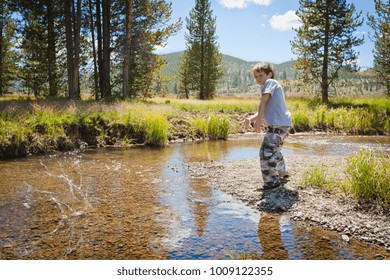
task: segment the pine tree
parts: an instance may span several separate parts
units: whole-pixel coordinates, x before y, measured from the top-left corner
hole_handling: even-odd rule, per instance
[[[329,86],[338,76],[339,69],[349,64],[355,65],[359,53],[353,51],[353,47],[361,45],[365,39],[355,37],[356,28],[362,25],[363,20],[360,20],[361,12],[359,14],[355,13],[355,4],[347,4],[346,0],[299,0],[300,6],[297,13],[303,25],[296,29],[297,34],[292,43],[293,52],[299,57],[294,64],[295,69],[302,71],[303,77],[306,82],[313,81],[317,81],[321,85],[322,101],[327,103]]]
[[[0,96],[7,92],[12,83],[16,77],[17,69],[16,65],[17,61],[17,55],[13,49],[15,42],[15,34],[16,26],[15,22],[11,19],[8,3],[4,0],[0,0]]]
[[[21,45],[24,64],[23,64],[20,75],[23,85],[27,89],[29,93],[32,92],[36,97],[44,94],[47,90],[48,73],[46,65],[47,57],[45,35],[45,31],[43,27],[39,22],[39,20],[34,12],[30,11],[24,20],[25,24],[23,32],[24,34]]]
[[[103,38],[102,40],[103,44],[102,63],[101,90],[103,98],[110,98],[112,94],[111,89],[111,80],[110,76],[111,72],[111,34],[110,30],[111,26],[110,24],[111,20],[111,0],[102,0],[102,22]]]
[[[68,88],[68,97],[71,99],[81,99],[80,84],[80,53],[81,49],[80,45],[81,19],[81,0],[65,0],[64,4],[65,10],[64,9],[65,17],[66,40],[67,60]]]
[[[21,69],[19,77],[21,78],[23,85],[27,88],[29,92],[33,92],[35,96],[42,95],[56,96],[58,92],[59,78],[58,52],[57,48],[59,19],[59,4],[58,0],[38,0],[34,1],[20,0],[8,1],[12,6],[14,12],[18,14],[20,19],[18,23],[19,36],[21,44],[20,47],[22,56]]]
[[[390,44],[390,3],[387,1],[379,0],[375,0],[375,5],[376,15],[368,15],[369,25],[373,28],[374,32],[375,47],[374,54],[374,69],[378,74],[386,87],[387,91],[387,96],[390,96],[390,52],[389,48]]]
[[[127,99],[130,95],[130,89],[129,85],[130,77],[129,75],[130,71],[130,66],[131,52],[130,54],[131,44],[132,23],[133,17],[133,1],[131,0],[125,0],[125,21],[126,31],[124,47],[124,51],[123,72],[123,97]]]
[[[1,37],[0,54],[0,94],[2,94],[13,81],[16,64],[23,70],[18,72],[19,82],[22,81],[28,90],[36,95],[55,96],[59,88],[68,86],[68,96],[72,99],[80,99],[83,81],[93,73],[95,99],[110,98],[113,93],[122,96],[136,97],[140,95],[148,95],[158,80],[158,72],[165,65],[162,57],[154,53],[156,46],[164,46],[168,37],[178,31],[181,26],[181,20],[175,23],[171,23],[172,4],[165,0],[23,0],[0,0],[0,33]],[[14,19],[18,24],[16,28],[12,26],[7,8],[9,4],[16,15]],[[21,61],[16,63],[14,49],[20,52]],[[127,82],[124,76],[129,78]]]
[[[58,18],[58,8],[56,8],[56,1],[50,0],[45,0],[46,11],[45,16],[47,23],[47,61],[48,67],[47,67],[49,83],[49,96],[58,96],[58,72],[56,51],[57,51],[56,45],[57,37],[57,33],[55,27],[55,23]]]
[[[158,77],[157,73],[161,70],[165,62],[160,56],[154,53],[155,47],[164,45],[169,36],[176,33],[181,28],[181,21],[174,23],[170,23],[170,19],[172,12],[172,5],[164,0],[133,0],[132,30],[131,37],[129,72],[129,91],[130,97],[136,97],[140,94],[144,96],[149,95],[153,84]]]
[[[5,73],[4,60],[4,55],[6,52],[4,44],[5,44],[6,40],[5,36],[2,34],[5,34],[6,19],[7,17],[6,9],[8,8],[6,5],[6,1],[2,0],[0,2],[0,95],[1,97],[4,93],[6,86],[5,79],[4,71]]]
[[[192,78],[195,75],[190,75],[191,69],[190,71],[191,66],[190,59],[190,50],[189,50],[185,52],[181,58],[180,64],[178,69],[179,81],[179,91],[181,95],[184,94],[185,99],[189,99],[191,89],[194,88]]]
[[[187,23],[188,34],[185,35],[186,43],[186,48],[184,56],[187,61],[181,64],[182,67],[191,67],[189,68],[180,70],[180,73],[190,75],[186,78],[188,82],[182,82],[182,84],[191,85],[191,89],[198,91],[200,99],[211,99],[214,97],[218,80],[223,76],[224,72],[222,65],[222,56],[218,49],[216,30],[216,17],[213,17],[213,12],[211,9],[211,5],[209,0],[196,0],[195,7],[191,10]],[[181,75],[182,79],[186,77]]]

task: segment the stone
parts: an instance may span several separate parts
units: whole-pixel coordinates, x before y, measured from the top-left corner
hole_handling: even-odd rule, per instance
[[[349,239],[348,235],[343,234],[341,237],[342,237],[343,241],[348,242],[350,241],[350,237]]]

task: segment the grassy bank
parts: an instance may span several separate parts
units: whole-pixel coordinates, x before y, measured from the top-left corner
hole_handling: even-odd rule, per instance
[[[297,99],[289,101],[289,108],[293,117],[293,125],[297,131],[310,131],[315,130],[335,132],[344,132],[348,134],[358,134],[362,135],[373,134],[388,134],[390,130],[390,99],[383,98],[369,99],[337,99],[328,104],[322,104],[317,100],[307,100]]]
[[[389,134],[390,130],[390,99],[386,98],[348,98],[336,99],[327,104],[322,104],[319,99],[291,98],[287,100],[287,105],[292,115],[294,128],[297,132],[316,131],[325,131],[329,132],[365,135],[385,134]],[[230,99],[226,98],[209,101],[168,99],[156,99],[155,102],[169,104],[174,108],[180,111],[193,113],[206,112],[215,112],[227,114],[239,114],[252,113],[256,112],[259,104],[259,100],[253,99]]]
[[[326,166],[322,163],[310,166],[303,174],[301,184],[302,188],[311,187],[320,187],[330,192],[336,191],[340,191],[347,195],[352,195],[361,203],[374,202],[388,212],[390,208],[390,157],[382,151],[368,150],[363,149],[350,156],[345,159],[344,163],[340,163],[339,170],[344,170],[337,174],[338,178],[335,177],[336,174],[332,174]]]
[[[46,154],[58,151],[68,151],[89,146],[99,146],[116,145],[123,146],[141,144],[164,146],[168,141],[183,139],[189,140],[198,139],[226,139],[229,133],[237,133],[242,132],[239,122],[246,116],[257,111],[259,100],[255,99],[221,98],[209,101],[169,99],[165,98],[158,98],[140,102],[130,102],[126,101],[110,103],[83,101],[74,102],[62,100],[50,101],[0,100],[0,159],[24,156],[31,154]],[[287,100],[287,105],[292,114],[295,131],[311,131],[316,130],[332,132],[344,132],[350,134],[390,134],[390,99],[340,99],[324,106],[316,100],[299,98]]]
[[[209,139],[226,139],[230,129],[230,121],[226,115],[204,112],[195,115],[187,112],[183,112],[169,105],[146,102],[130,102],[102,103],[82,101],[77,102],[65,101],[37,101],[31,102],[14,100],[1,103],[2,109],[0,116],[0,159],[25,156],[31,154],[49,154],[58,151],[70,151],[75,149],[96,146],[107,146],[111,145],[126,146],[140,144],[155,146],[164,146],[171,140],[185,139],[190,140],[198,138]]]

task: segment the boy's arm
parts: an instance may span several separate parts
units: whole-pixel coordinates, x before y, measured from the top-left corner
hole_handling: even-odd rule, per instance
[[[249,129],[247,128],[251,127],[251,123],[254,123],[256,120],[258,115],[257,111],[256,113],[249,117],[246,117],[242,123],[242,124],[245,129]]]
[[[269,93],[265,93],[264,95],[263,93],[261,100],[258,111],[256,120],[254,124],[254,128],[257,133],[260,133],[261,129],[261,124],[263,120],[264,116],[265,108],[266,104],[268,101],[270,97],[270,95]]]

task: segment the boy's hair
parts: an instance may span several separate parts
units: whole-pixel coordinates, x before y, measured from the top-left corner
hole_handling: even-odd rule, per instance
[[[269,73],[273,73],[272,74],[271,78],[273,79],[275,74],[274,66],[271,63],[265,62],[259,62],[252,68],[252,72],[259,72],[261,71],[268,75]]]

